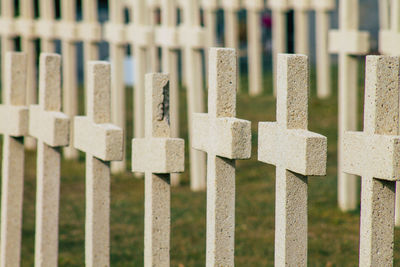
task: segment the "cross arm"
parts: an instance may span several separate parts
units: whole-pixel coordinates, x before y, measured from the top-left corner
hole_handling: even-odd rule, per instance
[[[219,0],[221,1],[221,5],[224,9],[233,10],[239,10],[241,7],[241,1],[239,0]]]
[[[133,139],[132,144],[132,171],[137,172],[148,172],[164,174],[165,173],[178,173],[184,171],[184,140],[176,138],[145,138],[141,139]]]
[[[16,19],[15,24],[16,32],[18,32],[22,37],[30,39],[33,39],[37,37],[35,24],[34,20],[23,18],[25,17],[18,17],[20,18]]]
[[[362,132],[345,132],[342,145],[343,153],[342,161],[343,171],[347,173],[362,176],[367,175],[372,177],[390,181],[395,181],[400,180],[400,136],[380,135],[374,135],[368,136]]]
[[[85,21],[78,23],[78,35],[81,40],[85,41],[100,42],[102,38],[102,29],[100,23],[96,22],[83,22]]]
[[[264,0],[245,0],[244,3],[246,9],[250,10],[259,11],[263,11],[265,7],[265,5]]]
[[[8,135],[16,137],[20,137],[28,135],[29,111],[28,107],[22,106],[0,105],[0,134]]]
[[[14,20],[10,18],[0,17],[0,33],[2,36],[13,37],[17,35],[16,31],[15,30],[15,24]]]
[[[135,45],[141,47],[146,48],[154,44],[154,31],[152,26],[142,25],[137,25],[136,23],[132,23],[128,26],[127,31],[127,39]]]
[[[79,40],[78,39],[78,28],[76,22],[63,20],[62,20],[55,22],[55,27],[56,37],[62,40],[71,41],[71,42]]]
[[[284,11],[288,10],[290,6],[289,4],[289,0],[267,0],[267,5],[270,9],[275,10],[279,10]]]
[[[329,49],[330,53],[344,53],[352,55],[364,55],[368,53],[370,48],[370,37],[369,33],[365,31],[349,30],[350,31],[342,30],[331,30],[329,33]]]
[[[112,22],[108,22],[104,24],[104,40],[106,40],[111,43],[117,44],[121,44],[122,45],[126,43],[126,32],[125,25],[123,24],[116,23]]]
[[[178,49],[179,47],[180,40],[179,36],[179,32],[177,28],[175,27],[171,27],[162,25],[155,28],[155,43],[159,46],[163,47],[167,47],[171,49]]]
[[[50,39],[55,38],[56,30],[55,26],[55,22],[51,20],[42,18],[36,21],[35,22],[36,26],[35,24],[36,33],[37,35],[43,38]]]
[[[217,10],[219,8],[220,4],[218,0],[201,0],[200,4],[203,9],[208,10]]]
[[[311,3],[313,7],[315,10],[328,11],[334,10],[336,5],[334,0],[311,0],[312,3]]]
[[[259,124],[258,151],[258,160],[273,165],[283,166],[287,169],[306,176],[312,176],[316,175],[321,176],[326,174],[327,150],[327,138],[321,135],[305,130],[294,129],[292,130],[284,130],[285,132],[274,122],[263,122]]]
[[[43,111],[41,107],[37,105],[31,105],[29,111],[29,134],[34,137],[53,147],[63,146],[67,146],[69,143],[69,118],[65,114],[61,112],[47,111]]]
[[[179,27],[178,26],[179,42],[183,47],[189,47],[195,49],[201,49],[205,47],[206,45],[206,38],[204,28],[200,26],[189,26],[183,25]]]
[[[311,0],[291,0],[290,3],[291,7],[292,7],[297,10],[307,10],[311,9]]]
[[[211,153],[215,153],[216,155],[230,159],[248,159],[251,155],[251,122],[234,118],[222,118],[210,119],[208,114],[195,113],[193,117],[193,135],[192,139],[193,145],[192,145],[195,149]]]
[[[108,123],[102,124],[94,124],[89,118],[79,116],[74,118],[74,145],[76,148],[104,161],[115,161],[122,160],[123,156],[123,133],[122,129],[114,125]]]

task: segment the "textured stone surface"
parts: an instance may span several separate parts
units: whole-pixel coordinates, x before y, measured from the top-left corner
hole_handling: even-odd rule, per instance
[[[6,54],[5,66],[7,66],[4,78],[6,79],[5,96],[4,104],[0,105],[0,134],[3,135],[2,189],[1,196],[1,234],[0,257],[0,267],[13,266],[20,266],[21,244],[22,218],[23,193],[24,175],[24,146],[22,137],[28,134],[28,108],[25,106],[26,102],[26,85],[27,77],[26,73],[27,69],[26,62],[27,58],[26,54],[10,52]],[[9,128],[18,125],[18,131]],[[13,121],[6,120],[7,117],[13,119]]]
[[[276,180],[275,249],[275,266],[307,266],[307,184],[309,175],[326,175],[327,149],[327,139],[323,136],[308,131],[309,66],[307,56],[279,54],[278,62],[277,122],[260,122],[259,127],[259,138],[258,159],[269,164],[276,165]]]
[[[69,120],[67,116],[60,112],[61,108],[61,90],[60,86],[61,76],[61,57],[56,54],[52,54],[42,53],[40,57],[39,98],[39,106],[30,106],[29,134],[38,140],[37,163],[36,227],[35,232],[35,266],[57,266],[58,258],[58,227],[59,205],[60,181],[60,167],[61,155],[59,147],[68,145],[69,137]]]
[[[193,148],[208,152],[207,171],[207,231],[206,266],[234,266],[235,195],[235,159],[249,159],[251,151],[251,122],[236,119],[236,106],[237,56],[234,49],[211,48],[210,52],[208,110],[209,114],[193,114]]]
[[[169,76],[166,74],[149,74],[146,76],[145,133],[145,138],[141,139],[134,139],[132,143],[132,170],[135,172],[145,172],[145,237],[144,266],[148,267],[155,266],[170,266],[170,173],[184,172],[184,142],[182,139],[170,138],[171,134],[169,91]]]
[[[399,99],[400,87],[399,89],[400,57],[368,56],[366,64],[365,104],[364,117],[364,132],[345,132],[344,136],[342,165],[345,172],[362,176],[360,232],[360,245],[359,266],[393,266],[394,224],[395,181],[399,179],[400,168],[399,161],[400,154]]]
[[[341,165],[342,151],[343,131],[355,131],[357,127],[357,87],[358,65],[357,58],[353,55],[362,55],[368,52],[369,48],[368,32],[359,32],[359,0],[339,0],[339,30],[331,30],[329,34],[329,49],[331,53],[339,54],[339,101],[338,116],[339,118],[338,129],[338,198],[339,208],[343,211],[355,210],[357,206],[357,181],[355,176],[344,173]]]
[[[78,149],[86,153],[86,221],[85,244],[85,260],[86,266],[110,266],[110,242],[109,238],[110,232],[109,228],[110,208],[110,166],[109,161],[122,160],[123,154],[123,130],[111,124],[111,103],[110,64],[103,62],[89,62],[88,66],[87,113],[87,117],[75,117],[74,124],[74,146]]]

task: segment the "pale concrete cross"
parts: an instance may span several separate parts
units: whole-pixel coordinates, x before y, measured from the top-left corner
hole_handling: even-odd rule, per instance
[[[26,101],[27,105],[29,105],[37,103],[37,81],[36,74],[37,76],[36,55],[36,47],[35,40],[37,36],[36,33],[34,17],[34,5],[33,0],[25,0],[20,2],[20,16],[17,18],[16,23],[17,30],[21,37],[21,45],[22,51],[27,54],[27,88]],[[34,139],[30,137],[26,137],[24,141],[26,148],[32,150],[36,149],[36,143]]]
[[[275,97],[277,93],[277,58],[279,53],[285,53],[287,49],[287,29],[286,14],[290,7],[289,0],[267,0],[267,6],[271,9],[272,15],[272,37],[273,71],[273,93]]]
[[[338,162],[341,162],[341,147],[343,132],[349,130],[356,130],[357,124],[357,88],[358,66],[356,55],[365,55],[369,50],[369,34],[358,30],[359,24],[359,5],[358,0],[339,0],[339,30],[331,30],[329,34],[329,49],[331,53],[339,54],[339,102],[338,115],[339,119],[338,128]],[[357,194],[356,177],[346,174],[342,171],[341,164],[338,165],[338,198],[339,208],[344,211],[354,210],[357,206]]]
[[[368,56],[366,61],[366,73],[364,123],[364,132],[344,132],[342,166],[344,172],[362,176],[361,201],[359,266],[367,267],[378,266],[393,266],[394,226],[395,184],[400,178],[400,174],[399,97],[399,76],[400,72],[399,63],[399,57],[377,56]]]
[[[213,47],[217,46],[217,34],[216,29],[217,31],[216,24],[216,14],[219,8],[219,1],[217,0],[201,0],[200,4],[203,11],[204,20],[206,35],[206,39],[207,47]]]
[[[98,44],[102,39],[102,29],[100,24],[98,21],[98,0],[82,0],[82,6],[83,20],[80,22],[78,27],[79,39],[83,41],[84,62],[87,62],[99,59],[99,49]],[[84,84],[87,85],[87,79],[86,74],[88,73],[85,68],[84,73]],[[86,63],[83,68],[87,67]],[[86,96],[86,89],[84,94]]]
[[[310,34],[309,30],[310,26],[309,14],[311,9],[311,0],[290,0],[290,4],[294,11],[294,26],[295,30],[294,34],[295,42],[295,53],[300,54],[309,55],[310,51]]]
[[[210,52],[208,108],[208,114],[194,113],[193,118],[193,147],[197,149],[208,153],[207,170],[207,231],[206,254],[206,266],[234,266],[235,199],[235,159],[250,159],[251,151],[251,122],[243,120],[236,119],[236,104],[237,56],[234,49],[212,48]]]
[[[145,109],[144,105],[145,91],[145,75],[149,70],[151,66],[148,60],[152,46],[154,46],[154,29],[151,27],[149,17],[148,19],[149,8],[146,1],[140,0],[132,0],[133,16],[133,20],[129,27],[127,37],[133,47],[134,63],[134,73],[133,73],[135,81],[134,92],[134,138],[144,138],[144,125]]]
[[[390,18],[390,23],[387,29],[384,28],[384,25],[380,27],[379,43],[380,51],[383,54],[394,56],[400,56],[400,51],[396,44],[400,39],[400,2],[397,0],[392,0],[390,3],[390,10],[391,12],[390,17],[388,15],[388,19]],[[400,193],[396,194],[395,226],[400,226]],[[388,1],[385,5],[385,1],[382,1],[381,8],[385,8],[388,9],[387,5],[389,4]],[[396,188],[396,192],[400,192],[400,188],[400,183],[397,183]]]
[[[146,77],[146,98],[145,138],[139,139],[135,138],[132,142],[132,170],[135,172],[145,172],[145,227],[144,266],[148,267],[155,266],[170,266],[170,173],[184,172],[184,139],[171,138],[169,91],[169,78],[167,74],[148,74]]]
[[[104,33],[104,39],[108,41],[110,45],[110,58],[112,66],[111,73],[112,90],[111,95],[112,122],[123,129],[126,129],[126,114],[124,74],[124,60],[127,41],[126,34],[126,28],[124,22],[124,5],[123,0],[109,0],[109,21],[105,24]],[[114,173],[124,172],[126,168],[126,161],[124,156],[123,160],[118,162],[113,162],[111,166],[113,174]]]
[[[262,64],[263,54],[261,26],[261,12],[263,12],[265,7],[264,0],[246,0],[244,3],[247,11],[247,15],[248,49],[248,56],[249,94],[252,96],[256,96],[261,94],[263,90],[263,85],[262,81],[263,71]]]
[[[317,92],[317,97],[321,99],[325,99],[331,96],[331,63],[330,56],[328,48],[329,48],[328,37],[330,26],[330,12],[335,9],[335,0],[312,0],[311,6],[315,11],[315,23],[316,27],[315,31],[316,37],[316,58]]]
[[[29,111],[26,105],[26,93],[27,67],[26,62],[27,58],[26,54],[7,52],[5,62],[6,70],[5,68],[6,87],[4,88],[6,97],[2,105],[0,105],[0,133],[3,137],[2,173],[1,228],[0,263],[0,267],[13,266],[20,267],[21,245],[22,217],[24,174],[24,136],[28,135],[28,131]]]
[[[35,266],[57,266],[58,260],[58,227],[59,205],[60,181],[60,172],[61,154],[60,147],[69,145],[69,130],[70,120],[66,115],[60,112],[61,108],[61,75],[60,71],[61,63],[61,56],[54,54],[42,53],[40,57],[39,96],[39,105],[31,105],[29,115],[29,134],[38,140],[37,161],[37,184],[36,207],[35,252]]]
[[[77,55],[76,44],[78,41],[78,29],[76,21],[76,1],[66,0],[61,0],[61,20],[56,22],[56,33],[58,38],[62,41],[61,45],[62,49],[62,62],[63,76],[62,80],[63,86],[63,110],[66,115],[72,118],[78,114],[78,103],[77,66]],[[70,142],[70,146],[64,149],[64,157],[68,159],[77,159],[79,155],[77,150],[73,148],[73,135],[70,135],[71,139]],[[71,132],[73,132],[73,124],[71,124]]]
[[[307,266],[307,222],[308,176],[321,175],[326,175],[327,147],[327,140],[324,136],[308,131],[309,66],[307,56],[280,54],[278,60],[277,122],[263,122],[259,123],[258,152],[258,160],[276,166],[276,195],[275,218],[275,266]]]
[[[390,1],[392,0],[380,0],[379,3],[379,14],[380,30],[388,30],[390,27]]]
[[[1,60],[1,73],[2,88],[6,88],[5,77],[5,68],[6,70],[5,61],[5,57],[6,53],[10,51],[14,51],[15,47],[14,46],[14,38],[16,37],[15,24],[13,19],[15,10],[14,9],[14,0],[1,0],[0,5],[1,16],[0,17],[0,24],[1,56],[0,54]],[[5,96],[5,89],[2,92],[2,98],[4,102]]]
[[[202,57],[202,51],[206,46],[206,42],[205,29],[200,24],[200,8],[198,0],[185,0],[183,3],[183,25],[179,28],[180,42],[184,48],[184,59],[186,63],[187,91],[187,99],[189,134],[189,146],[192,142],[192,135],[194,130],[192,127],[192,114],[196,112],[204,112],[204,94],[202,68],[203,70]],[[190,173],[191,189],[194,191],[202,191],[206,189],[206,158],[205,153],[194,149],[190,147],[189,151],[190,155]]]
[[[56,37],[55,18],[55,2],[51,0],[39,0],[39,12],[40,18],[36,22],[36,32],[40,40],[41,52],[54,53],[55,51],[55,43],[54,41]]]
[[[110,266],[110,241],[109,237],[110,233],[110,161],[122,160],[123,156],[123,133],[122,129],[111,124],[111,101],[110,64],[102,62],[89,62],[88,71],[87,106],[88,108],[86,117],[75,117],[74,122],[74,145],[77,149],[86,153],[86,223],[85,230],[85,260],[86,266]]]
[[[148,8],[148,12],[146,13],[148,17],[150,26],[151,26],[154,32],[158,24],[159,14],[158,12],[160,8],[160,0],[146,0],[146,1]],[[151,70],[154,72],[158,72],[161,70],[160,63],[160,58],[158,48],[156,44],[156,42],[154,42],[154,44],[149,47],[150,51],[150,59],[149,61],[151,66]]]

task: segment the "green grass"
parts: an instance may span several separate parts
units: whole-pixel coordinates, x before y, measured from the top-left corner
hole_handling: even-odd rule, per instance
[[[275,168],[256,161],[257,127],[258,121],[275,121],[275,99],[271,96],[271,75],[265,75],[265,81],[267,92],[260,97],[251,98],[244,93],[238,95],[238,117],[252,121],[253,141],[253,154],[250,161],[238,161],[237,168],[236,221],[236,243],[235,256],[236,266],[273,266],[274,250],[274,226]],[[336,166],[337,96],[336,92],[329,100],[317,100],[313,89],[310,104],[310,130],[323,134],[329,138],[328,161],[328,176],[309,179],[309,247],[308,252],[309,266],[358,266],[358,253],[359,211],[344,214],[337,209]],[[112,177],[111,194],[111,258],[112,266],[143,266],[144,190],[143,180],[138,180],[130,173]],[[182,177],[182,186],[172,190],[171,266],[204,266],[205,262],[206,202],[206,193],[194,193],[189,190],[188,167]],[[62,175],[60,213],[60,237],[59,260],[60,266],[84,266],[84,196],[85,192],[84,181],[84,162],[82,156],[79,162],[62,161]],[[24,208],[22,266],[33,266],[34,254],[35,184],[35,155],[30,151],[27,155]],[[396,229],[395,258],[395,265],[400,266],[399,240],[400,232]],[[182,123],[186,120],[186,107],[181,105]],[[127,102],[131,105],[131,89],[128,89]],[[247,80],[243,77],[242,86],[247,89]],[[128,138],[131,139],[132,125],[129,125]],[[182,135],[187,136],[186,128],[182,127]],[[184,90],[181,96],[184,104],[185,94]],[[333,88],[337,88],[335,77]],[[130,122],[133,114],[128,113]],[[360,100],[360,119],[362,109]],[[127,146],[129,152],[130,140]]]

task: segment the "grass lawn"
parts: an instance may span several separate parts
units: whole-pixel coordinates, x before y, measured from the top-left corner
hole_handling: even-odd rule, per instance
[[[251,98],[244,93],[238,95],[238,117],[252,121],[253,139],[253,154],[251,160],[237,162],[236,224],[236,266],[273,266],[274,250],[274,212],[275,190],[275,168],[257,161],[257,125],[259,121],[275,121],[275,100],[271,95],[271,76],[266,74],[265,79],[268,90],[263,96]],[[313,89],[310,104],[310,125],[309,129],[327,136],[329,141],[328,158],[328,177],[317,177],[309,179],[309,266],[358,266],[359,218],[359,210],[349,213],[341,213],[337,207],[336,166],[337,96],[336,92],[329,100],[317,100]],[[132,174],[128,173],[112,177],[111,194],[111,266],[143,266],[144,196],[144,181],[134,178]],[[182,186],[172,190],[171,266],[205,266],[206,205],[206,193],[194,193],[189,190],[188,165],[186,171],[182,176]],[[60,206],[60,235],[59,260],[60,266],[84,266],[84,208],[85,204],[84,167],[84,158],[82,153],[79,163],[72,161],[62,161],[61,201]],[[33,152],[29,152],[26,157],[26,172],[24,209],[22,266],[33,266],[34,258],[35,192],[36,183],[35,176],[35,156]],[[400,231],[396,230],[395,257],[395,265],[400,266],[399,240]],[[186,106],[181,105],[182,122],[186,121]],[[128,89],[127,102],[131,105],[132,90]],[[128,125],[128,138],[131,139],[132,125]],[[182,135],[186,136],[188,130],[182,126]],[[247,89],[247,80],[242,78],[243,87]],[[360,118],[362,114],[362,101],[360,101]],[[182,101],[185,97],[185,92],[181,92]],[[129,153],[130,141],[126,144]],[[337,83],[335,78],[333,85],[335,89]],[[128,113],[129,118],[132,122],[132,114]],[[360,89],[360,100],[363,96]]]

